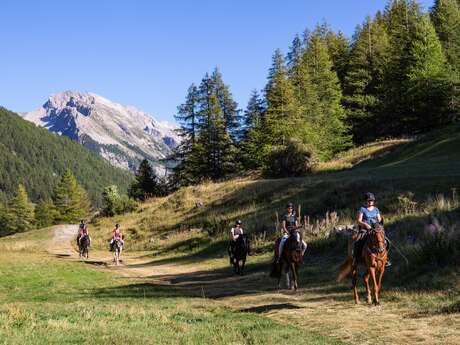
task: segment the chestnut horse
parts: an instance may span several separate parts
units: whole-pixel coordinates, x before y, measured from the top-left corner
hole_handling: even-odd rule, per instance
[[[275,256],[272,269],[271,276],[278,279],[278,287],[279,289],[283,273],[285,274],[288,288],[295,290],[297,290],[299,285],[299,267],[302,262],[302,239],[298,229],[292,229],[289,237],[286,241],[283,248],[283,253],[277,255],[281,255],[279,264],[276,262],[277,254],[279,247],[280,239],[277,240],[275,244]],[[289,277],[290,272],[292,276],[292,285],[289,278]]]
[[[367,232],[367,238],[365,241],[364,245],[355,256],[355,261],[351,254],[351,247],[349,244],[349,255],[345,262],[341,265],[339,275],[337,281],[340,282],[351,273],[354,293],[355,303],[359,304],[359,298],[357,288],[357,281],[359,264],[363,264],[366,269],[363,279],[367,295],[367,304],[372,302],[369,280],[372,279],[373,291],[373,301],[375,305],[379,305],[379,292],[382,286],[382,280],[384,273],[386,263],[388,259],[388,253],[385,238],[385,232],[383,226],[379,224],[375,224],[373,228]],[[352,241],[359,235],[357,234],[353,234]]]

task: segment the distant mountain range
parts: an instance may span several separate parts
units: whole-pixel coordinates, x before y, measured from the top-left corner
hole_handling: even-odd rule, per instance
[[[93,93],[73,91],[65,91],[65,92],[53,95],[37,110],[20,114],[23,118],[60,135],[64,135],[80,143],[89,149],[97,153],[115,166],[130,170],[135,170],[142,159],[146,158],[151,162],[159,175],[166,173],[164,168],[172,163],[165,160],[180,141],[174,130],[175,126],[169,123],[157,121],[149,114],[133,107],[118,104]]]

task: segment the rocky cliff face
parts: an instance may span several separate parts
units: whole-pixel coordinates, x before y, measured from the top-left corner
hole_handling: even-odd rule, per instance
[[[180,139],[174,132],[175,127],[171,124],[157,121],[149,114],[130,106],[126,106],[112,102],[94,93],[67,91],[49,97],[48,101],[41,107],[34,111],[20,114],[26,119],[59,135],[64,135],[94,151],[116,166],[131,170],[135,170],[140,161],[145,158],[152,162],[158,174],[164,174],[166,165],[170,164],[166,160],[174,147],[178,145]]]

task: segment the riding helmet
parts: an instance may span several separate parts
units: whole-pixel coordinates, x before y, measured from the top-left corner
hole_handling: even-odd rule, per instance
[[[121,225],[117,223],[115,226],[117,228],[121,227],[119,226]]]
[[[373,193],[369,192],[366,192],[364,196],[366,201],[372,200],[370,201],[375,201],[375,197]]]
[[[287,205],[287,208],[293,208],[294,206],[295,205],[291,202],[290,201]]]
[[[242,221],[241,220],[237,220],[235,223],[235,225],[242,225]]]

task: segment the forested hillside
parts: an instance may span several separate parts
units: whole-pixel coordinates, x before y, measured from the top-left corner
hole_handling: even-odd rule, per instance
[[[188,90],[185,102],[178,107],[177,119],[181,126],[182,143],[175,152],[180,163],[175,170],[176,182],[180,185],[195,184],[207,179],[218,180],[231,176],[237,171],[253,169],[260,170],[272,177],[300,176],[309,173],[318,162],[325,162],[354,145],[360,145],[382,138],[418,135],[453,123],[460,118],[460,76],[459,72],[460,50],[460,9],[457,0],[435,1],[433,7],[426,13],[416,0],[392,0],[380,11],[362,20],[351,39],[342,33],[334,31],[324,22],[295,36],[286,55],[279,48],[275,51],[264,90],[254,91],[244,112],[237,105],[218,68],[211,74],[206,74],[198,86],[192,85]]]
[[[75,175],[78,181],[86,190],[94,205],[101,206],[103,188],[110,185],[116,185],[124,192],[133,178],[130,173],[114,167],[76,142],[72,142],[70,139],[49,133],[46,129],[39,128],[10,111],[0,107],[0,191],[2,198],[13,195],[20,184],[24,185],[32,201],[51,199],[53,191],[63,173],[68,169]]]

